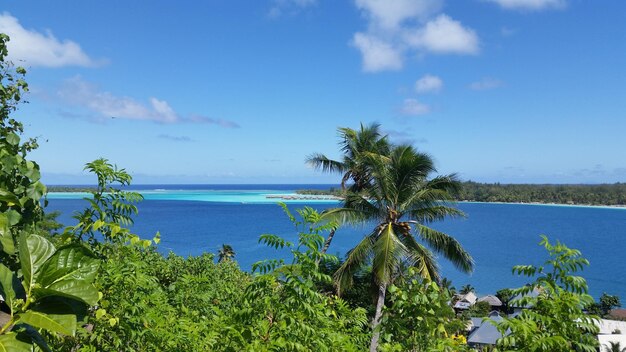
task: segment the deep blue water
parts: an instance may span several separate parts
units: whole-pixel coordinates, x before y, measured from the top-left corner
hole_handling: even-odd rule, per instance
[[[443,275],[451,279],[457,288],[468,283],[476,287],[479,293],[492,293],[501,288],[518,286],[527,282],[525,278],[513,277],[511,267],[517,264],[540,264],[546,259],[546,251],[538,245],[540,234],[545,234],[553,241],[559,240],[571,247],[581,250],[591,264],[583,273],[589,284],[591,294],[597,297],[603,292],[619,295],[626,301],[626,209],[616,209],[509,204],[459,203],[459,208],[467,213],[468,217],[436,223],[431,226],[457,238],[474,258],[477,266],[471,276],[458,272],[441,257],[440,261]],[[181,255],[196,255],[206,251],[215,253],[223,243],[232,245],[241,268],[248,271],[254,261],[275,256],[276,252],[258,243],[258,236],[264,233],[271,233],[295,239],[295,230],[278,205],[272,204],[249,204],[188,201],[147,200],[139,204],[139,212],[132,230],[143,238],[152,238],[158,230],[161,234],[160,252],[172,251]],[[369,227],[339,229],[329,252],[341,256],[361,239]],[[48,210],[61,210],[60,221],[67,225],[74,224],[71,213],[86,206],[86,202],[78,199],[50,199]],[[267,185],[267,189],[286,190],[309,188],[314,185],[293,186]],[[266,189],[257,185],[248,187],[223,185],[214,189]],[[312,204],[314,208],[321,210],[333,204]],[[133,186],[134,189],[154,189],[162,186],[144,186]],[[199,186],[181,186],[194,188],[173,188],[168,184],[169,189],[197,189]],[[294,210],[303,204],[293,204],[289,207]],[[318,186],[323,189],[329,186]]]

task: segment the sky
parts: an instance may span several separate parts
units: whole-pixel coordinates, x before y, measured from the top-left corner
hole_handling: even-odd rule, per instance
[[[337,183],[340,176],[320,174],[303,163],[307,155],[316,152],[339,158],[337,127],[359,128],[360,123],[378,123],[393,142],[410,144],[434,157],[439,173],[458,173],[463,180],[510,183],[609,183],[626,181],[626,0],[344,0],[84,1],[4,0],[0,6],[0,32],[10,34],[9,59],[27,69],[30,94],[15,116],[26,124],[27,136],[39,137],[41,147],[29,156],[41,166],[44,182],[51,184],[91,183],[95,180],[83,171],[84,164],[102,156],[133,174],[135,183]]]

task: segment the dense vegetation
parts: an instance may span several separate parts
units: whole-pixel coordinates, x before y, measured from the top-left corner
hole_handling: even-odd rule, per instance
[[[26,72],[5,62],[7,36],[0,36],[0,161],[0,291],[5,301],[1,306],[0,351],[363,351],[369,347],[371,351],[469,351],[463,336],[466,320],[450,307],[452,292],[438,276],[437,264],[427,245],[467,272],[472,268],[471,258],[451,236],[431,230],[427,223],[462,213],[444,202],[459,190],[454,175],[429,177],[435,170],[430,159],[410,147],[387,144],[372,125],[359,131],[346,130],[346,158],[333,169],[344,173],[344,180],[359,180],[349,187],[341,207],[320,214],[307,206],[294,214],[283,204],[286,214],[293,223],[299,239],[293,243],[272,234],[260,235],[260,242],[289,255],[289,259],[270,259],[256,263],[251,274],[237,267],[235,249],[225,244],[216,257],[212,254],[184,258],[171,253],[165,256],[158,252],[159,233],[146,240],[129,230],[142,195],[122,190],[131,183],[131,175],[102,158],[86,164],[86,169],[97,177],[98,185],[87,199],[89,207],[75,214],[73,226],[61,228],[45,212],[45,187],[40,181],[39,166],[26,157],[37,145],[35,140],[22,141],[23,125],[11,117],[27,87],[22,77]],[[561,244],[551,245],[545,238],[542,243],[550,255],[546,267],[517,266],[516,271],[537,279],[532,285],[508,292],[509,296],[537,287],[543,291],[539,297],[521,303],[537,306],[521,320],[507,319],[497,327],[512,334],[498,343],[505,350],[551,351],[561,349],[591,350],[596,347],[593,328],[581,310],[591,303],[584,279],[571,275],[587,264],[578,252]],[[337,228],[347,222],[357,222],[376,219],[379,225],[343,260],[325,253]],[[600,311],[615,304],[611,298],[597,305]]]
[[[626,205],[626,183],[606,184],[591,185],[591,184],[570,185],[510,184],[487,184],[472,182],[464,182],[462,190],[457,199],[463,201],[496,202],[545,203],[591,205]]]
[[[626,206],[626,183],[604,184],[505,184],[496,183],[492,184],[467,181],[462,183],[461,191],[455,196],[455,200],[460,201],[489,202],[530,203],[586,205],[597,205]],[[332,188],[328,190],[312,190],[304,189],[295,191],[299,194],[310,195],[331,195],[341,197],[345,196],[345,191],[339,188]]]

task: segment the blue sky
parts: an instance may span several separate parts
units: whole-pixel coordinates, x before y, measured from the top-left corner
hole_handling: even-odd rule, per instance
[[[619,0],[590,1],[574,0],[382,0],[134,1],[49,1],[7,0],[0,10],[0,30],[13,36],[9,48],[13,61],[27,67],[31,94],[17,116],[27,124],[28,135],[41,137],[41,147],[31,155],[42,167],[45,181],[52,184],[91,182],[82,171],[84,163],[103,156],[134,174],[136,183],[335,183],[338,176],[321,175],[304,165],[305,156],[316,151],[338,158],[336,127],[378,122],[396,142],[408,142],[433,155],[441,173],[458,172],[462,178],[488,182],[541,183],[589,183],[626,181],[626,155],[623,142],[626,126],[626,2]]]

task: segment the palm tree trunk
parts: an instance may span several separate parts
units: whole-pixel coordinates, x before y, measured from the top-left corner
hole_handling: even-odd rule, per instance
[[[376,352],[379,342],[380,332],[378,328],[382,317],[382,310],[384,305],[386,293],[386,288],[387,284],[382,284],[379,286],[378,297],[375,315],[372,324],[373,333],[371,342],[370,347],[370,352]]]
[[[335,234],[335,229],[331,230],[326,240],[322,249],[321,253],[324,254],[326,253],[330,245]]]

